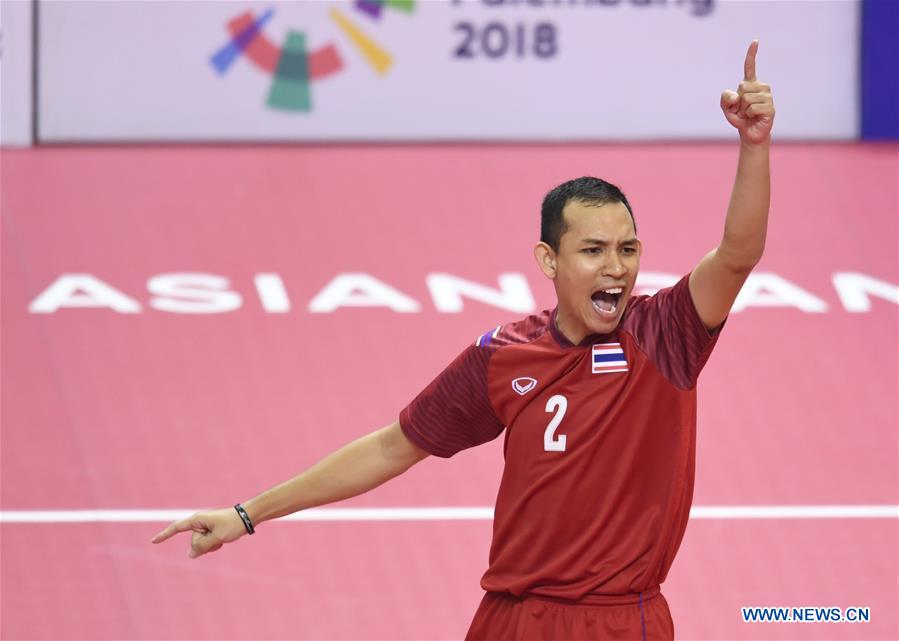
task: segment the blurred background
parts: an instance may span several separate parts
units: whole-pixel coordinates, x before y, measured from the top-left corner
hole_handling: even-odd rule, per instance
[[[897,625],[897,213],[899,209],[899,3],[889,0],[612,0],[100,1],[0,0],[2,276],[2,510],[0,514],[0,636],[5,639],[462,639],[481,596],[502,459],[502,438],[446,460],[432,457],[367,495],[260,526],[256,536],[190,561],[187,534],[155,547],[148,540],[168,522],[204,508],[228,507],[296,474],[336,448],[396,420],[401,409],[468,344],[488,329],[555,306],[554,290],[533,261],[542,195],[569,178],[594,174],[620,186],[633,205],[644,248],[638,291],[649,293],[685,275],[720,238],[737,160],[738,138],[719,110],[720,93],[739,84],[749,41],[759,38],[758,78],[772,86],[777,112],[773,135],[771,220],[765,258],[748,281],[700,381],[696,487],[690,525],[664,588],[680,639],[897,639]],[[743,623],[741,606],[869,607],[865,623]]]

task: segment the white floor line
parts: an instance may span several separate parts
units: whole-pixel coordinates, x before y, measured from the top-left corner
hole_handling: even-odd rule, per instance
[[[753,506],[692,506],[690,519],[835,519],[856,518],[899,519],[899,505],[757,505]],[[315,508],[283,517],[283,521],[365,521],[492,520],[493,507],[406,507],[402,508]],[[182,519],[192,514],[197,510],[181,509],[129,510],[125,509],[100,509],[96,510],[39,510],[30,511],[8,510],[0,511],[0,523],[76,523],[99,522],[167,522]]]

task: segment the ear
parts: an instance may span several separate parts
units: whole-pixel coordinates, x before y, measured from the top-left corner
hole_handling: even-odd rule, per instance
[[[549,279],[554,279],[556,275],[556,255],[553,249],[547,243],[541,242],[534,247],[534,256],[540,268]]]

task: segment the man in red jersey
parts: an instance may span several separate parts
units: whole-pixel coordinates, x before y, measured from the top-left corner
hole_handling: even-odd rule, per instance
[[[193,531],[190,557],[206,554],[250,532],[262,521],[360,494],[382,484],[431,454],[446,457],[504,434],[505,466],[496,505],[489,566],[480,583],[486,592],[468,631],[467,639],[672,639],[673,623],[660,589],[684,534],[693,493],[697,378],[712,349],[739,290],[764,250],[770,196],[769,151],[774,109],[770,88],[755,78],[756,41],[752,41],[738,92],[724,91],[720,103],[726,118],[740,133],[739,163],[721,243],[678,283],[651,296],[632,296],[642,251],[630,205],[617,186],[588,176],[562,184],[546,195],[541,212],[541,239],[534,251],[539,267],[555,286],[559,304],[553,309],[489,330],[465,350],[401,412],[397,422],[346,445],[298,476],[232,508],[202,512],[172,524],[152,539],[156,544],[181,531]]]

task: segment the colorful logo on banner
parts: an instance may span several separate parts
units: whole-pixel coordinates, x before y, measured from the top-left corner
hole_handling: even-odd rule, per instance
[[[305,32],[289,30],[284,43],[280,48],[269,40],[262,32],[262,28],[273,16],[275,10],[269,9],[257,17],[248,11],[230,20],[226,26],[231,39],[213,54],[210,61],[213,67],[222,76],[242,54],[257,67],[272,75],[272,84],[265,103],[271,108],[289,111],[307,112],[312,110],[311,82],[337,74],[345,67],[337,45],[330,43],[313,51],[307,51]],[[392,55],[337,7],[329,9],[329,15],[349,42],[362,56],[375,72],[382,75],[388,72],[393,63]],[[356,0],[353,8],[372,19],[379,19],[385,7],[410,13],[414,10],[415,0]]]

